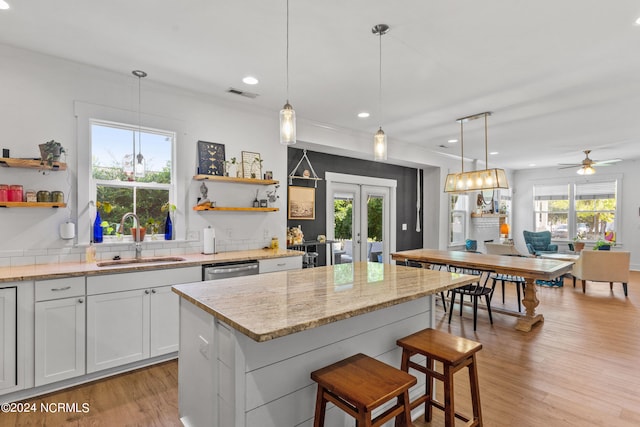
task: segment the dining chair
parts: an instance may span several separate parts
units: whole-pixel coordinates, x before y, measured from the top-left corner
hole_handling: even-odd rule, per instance
[[[457,288],[451,289],[451,298],[449,314],[449,324],[451,323],[454,303],[455,303],[456,295],[460,295],[460,315],[462,317],[464,301],[464,296],[467,295],[472,298],[473,306],[473,311],[474,331],[476,330],[477,322],[478,300],[482,297],[484,297],[490,322],[492,325],[493,323],[491,309],[491,297],[493,292],[492,288],[488,286],[489,277],[494,272],[489,270],[467,269],[456,269],[460,272],[468,274],[474,274],[478,275],[478,281],[471,284],[462,286]]]

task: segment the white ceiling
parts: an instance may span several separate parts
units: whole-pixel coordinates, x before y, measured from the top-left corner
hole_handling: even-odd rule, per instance
[[[446,140],[460,136],[456,118],[491,110],[489,121],[489,150],[500,153],[489,158],[489,166],[522,169],[534,163],[539,167],[582,161],[584,149],[591,149],[593,160],[640,158],[640,27],[634,24],[640,13],[638,0],[509,0],[391,1],[371,0],[290,0],[290,101],[299,117],[329,125],[373,134],[381,123],[391,142],[401,141],[458,155],[461,147]],[[99,2],[83,0],[7,0],[13,8],[0,12],[0,42],[128,74],[133,69],[145,70],[153,80],[273,110],[275,118],[285,101],[286,0],[112,0]],[[465,124],[465,157],[484,159],[484,133],[481,119]],[[382,40],[383,115],[378,115],[379,40],[370,29],[381,22],[392,28]],[[260,94],[256,99],[241,98],[225,92],[231,87]],[[251,74],[261,81],[256,87],[243,84],[240,79]],[[370,119],[358,119],[357,112],[371,111]]]

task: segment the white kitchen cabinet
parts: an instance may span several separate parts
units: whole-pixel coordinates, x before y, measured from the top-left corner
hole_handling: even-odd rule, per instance
[[[151,289],[150,302],[150,357],[178,351],[179,345],[179,296],[171,291],[171,286],[165,286]]]
[[[87,277],[87,373],[90,373],[177,351],[179,339],[179,298],[171,290],[171,285],[201,281],[201,266],[175,269],[169,269],[96,276]]]
[[[17,350],[16,323],[16,287],[8,287],[6,288],[0,288],[0,354],[2,358],[0,361],[0,390],[15,387],[17,383],[16,372],[16,354]]]
[[[87,296],[87,372],[89,373],[141,360],[149,356],[149,290],[135,290]]]
[[[39,386],[85,374],[85,334],[86,330],[85,311],[85,277],[73,277],[35,282],[35,368],[34,377],[35,385]]]
[[[277,271],[282,271],[302,268],[302,256],[294,256],[292,257],[287,257],[267,259],[262,259],[258,260],[259,266],[259,274]]]

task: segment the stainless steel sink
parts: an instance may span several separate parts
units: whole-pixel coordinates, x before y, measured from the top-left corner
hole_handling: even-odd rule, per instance
[[[98,262],[95,264],[99,267],[117,266],[121,265],[140,264],[154,263],[169,262],[174,262],[185,261],[185,258],[179,257],[147,257],[149,258],[133,259],[125,259],[105,261]]]

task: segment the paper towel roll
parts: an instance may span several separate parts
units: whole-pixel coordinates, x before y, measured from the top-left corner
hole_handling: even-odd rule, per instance
[[[215,251],[215,231],[211,226],[205,228],[203,232],[203,247],[204,245],[203,252],[205,254],[213,254]]]

